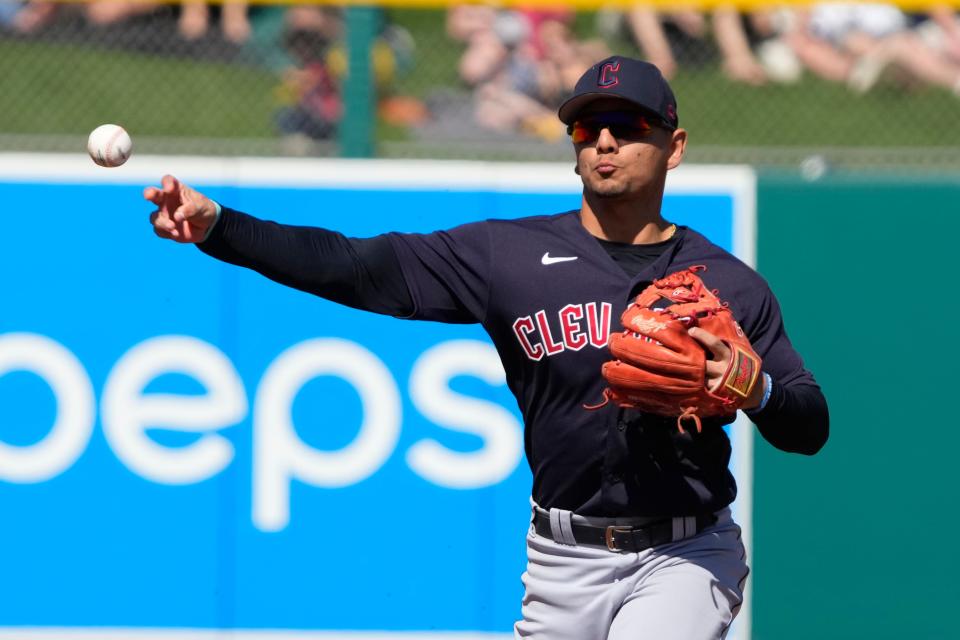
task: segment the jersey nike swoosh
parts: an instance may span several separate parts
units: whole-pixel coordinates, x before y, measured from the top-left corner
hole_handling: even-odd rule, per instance
[[[551,257],[547,251],[541,258],[541,263],[544,265],[549,265],[557,263],[577,260],[579,258],[577,256],[565,257]]]

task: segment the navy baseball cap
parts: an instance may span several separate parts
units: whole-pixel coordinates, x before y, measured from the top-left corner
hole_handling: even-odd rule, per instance
[[[560,106],[558,114],[560,120],[565,124],[572,124],[581,110],[592,101],[602,98],[613,97],[622,99],[632,103],[642,110],[654,115],[670,128],[676,129],[679,125],[676,102],[673,92],[657,67],[645,61],[618,56],[612,56],[595,64],[580,77],[571,96]]]

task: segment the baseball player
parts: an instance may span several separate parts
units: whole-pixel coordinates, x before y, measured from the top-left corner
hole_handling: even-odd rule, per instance
[[[748,413],[766,441],[785,451],[814,455],[829,436],[825,397],[786,336],[778,303],[765,281],[753,270],[691,228],[664,220],[661,209],[666,173],[681,163],[687,141],[673,92],[654,65],[614,55],[588,69],[558,113],[570,132],[583,191],[580,210],[509,220],[488,220],[428,234],[390,233],[360,240],[328,230],[267,222],[218,204],[168,175],[143,194],[156,208],[150,219],[159,237],[192,244],[215,258],[255,270],[280,283],[350,306],[403,318],[483,324],[498,351],[525,422],[525,452],[534,476],[522,618],[515,626],[515,637],[557,640],[722,639],[741,605],[748,569],[739,530],[728,509],[737,492],[729,467],[730,443],[722,426],[733,421],[735,412],[703,416],[695,428],[677,428],[677,417],[597,401],[608,396],[610,382],[599,372],[612,357],[607,346],[622,311],[651,283],[693,266],[708,289],[717,290],[762,364],[747,380],[738,407]],[[691,327],[688,333],[702,344],[699,374],[709,391],[719,390],[740,351],[701,327]]]

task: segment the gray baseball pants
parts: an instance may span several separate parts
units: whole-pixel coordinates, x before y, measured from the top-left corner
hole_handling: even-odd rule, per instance
[[[525,588],[521,620],[514,625],[514,637],[541,640],[710,640],[723,639],[743,600],[743,589],[748,573],[739,526],[733,522],[728,508],[718,513],[718,521],[699,534],[635,553],[613,552],[601,547],[564,544],[536,534],[532,526],[527,537],[528,563],[522,578]],[[559,512],[559,516],[594,523],[567,512]],[[557,522],[558,514],[551,511],[551,523]],[[554,533],[555,540],[565,540],[558,532]]]

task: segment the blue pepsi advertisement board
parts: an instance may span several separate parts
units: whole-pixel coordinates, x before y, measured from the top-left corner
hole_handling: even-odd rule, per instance
[[[566,166],[412,162],[163,158],[135,158],[118,170],[99,169],[80,156],[0,156],[0,274],[0,500],[4,520],[0,532],[0,638],[59,637],[202,638],[225,637],[474,638],[508,638],[520,611],[531,478],[523,456],[522,424],[495,351],[480,327],[411,322],[365,313],[279,286],[255,273],[217,262],[192,247],[160,240],[153,235],[141,191],[168,171],[227,205],[279,222],[330,227],[356,237],[391,231],[425,232],[479,219],[559,212],[579,207],[579,181]],[[752,263],[755,178],[747,168],[683,168],[671,176],[663,211],[669,220],[695,227]],[[750,439],[734,429],[739,519],[749,532]]]

